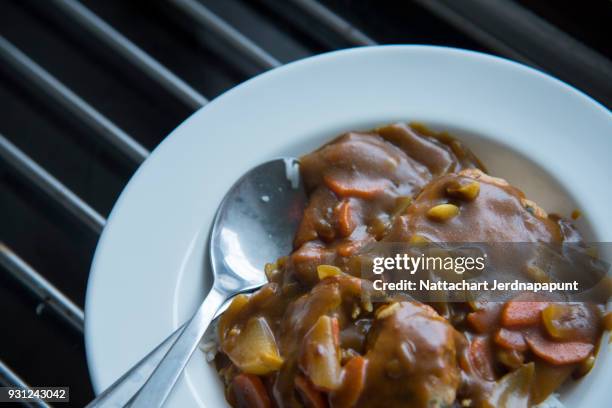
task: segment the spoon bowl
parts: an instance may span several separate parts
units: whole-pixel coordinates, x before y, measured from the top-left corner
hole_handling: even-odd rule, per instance
[[[214,281],[210,291],[191,319],[178,329],[92,402],[88,404],[88,408],[129,406],[133,408],[143,407],[161,407],[166,400],[211,322],[234,295],[258,289],[268,281],[263,271],[266,262],[274,261],[291,251],[293,237],[300,221],[306,201],[305,189],[300,177],[298,160],[294,158],[280,158],[263,163],[250,170],[233,185],[223,199],[216,214],[210,236],[209,253]]]
[[[305,192],[300,179],[298,161],[292,158],[285,158],[270,161],[255,167],[236,182],[228,192],[222,202],[217,213],[212,227],[209,252],[215,285],[221,286],[228,292],[246,291],[262,285],[267,281],[262,271],[267,262],[271,262],[291,252],[293,237],[300,221],[306,199]]]
[[[167,398],[216,313],[228,299],[237,294],[255,289],[265,284],[266,278],[263,272],[264,263],[290,251],[293,235],[306,201],[305,191],[300,178],[298,161],[293,158],[282,158],[267,162],[250,170],[232,186],[219,207],[212,229],[209,250],[214,281],[211,289],[203,302],[149,378],[130,402],[132,408],[161,407]]]

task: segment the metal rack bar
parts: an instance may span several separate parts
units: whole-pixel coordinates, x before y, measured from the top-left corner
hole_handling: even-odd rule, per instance
[[[0,264],[10,272],[12,276],[33,293],[38,298],[52,309],[64,320],[82,333],[84,326],[84,312],[60,291],[4,244],[0,240]]]
[[[9,367],[5,363],[0,360],[0,384],[4,384],[5,386],[25,388],[29,387],[27,383],[23,380]],[[39,400],[37,401],[33,401],[28,403],[24,403],[25,405],[30,407],[45,408],[50,408],[50,406],[43,401]]]
[[[139,163],[143,161],[148,155],[149,151],[72,91],[4,38],[0,35],[0,58],[13,67],[21,74],[74,114],[85,123],[131,159]]]
[[[612,105],[612,62],[608,59],[518,4],[508,0],[500,0],[493,2],[486,0],[465,0],[458,2],[451,0],[415,0],[425,8],[431,11],[474,38],[505,56],[539,67],[573,83],[608,105]]]
[[[55,5],[113,49],[163,87],[193,109],[198,109],[209,101],[201,94],[132,42],[79,2],[75,0],[53,0]]]
[[[11,165],[15,170],[34,184],[77,218],[98,234],[101,232],[107,220],[64,185],[28,156],[8,140],[4,135],[0,134],[0,158]]]
[[[169,0],[196,22],[204,28],[208,29],[231,46],[264,69],[271,69],[283,64],[275,58],[237,30],[196,0]]]
[[[356,45],[365,46],[376,45],[377,42],[355,27],[343,18],[315,0],[290,0],[293,4],[297,6],[343,38],[350,43]]]
[[[537,66],[537,64],[493,35],[465,17],[457,13],[440,1],[414,0],[417,3],[434,14],[438,16],[476,40],[489,48],[498,52],[508,58],[533,66]]]

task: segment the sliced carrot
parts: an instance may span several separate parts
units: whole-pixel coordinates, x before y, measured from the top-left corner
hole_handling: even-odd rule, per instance
[[[385,186],[383,182],[379,182],[369,179],[365,179],[355,178],[351,180],[350,177],[341,178],[337,176],[325,175],[323,178],[325,185],[340,197],[356,197],[366,199],[370,199],[384,191]]]
[[[474,367],[483,379],[491,381],[495,380],[493,366],[493,359],[490,345],[488,341],[485,337],[478,336],[471,340],[469,350],[470,354],[470,358]]]
[[[348,408],[352,407],[357,403],[365,385],[366,365],[366,359],[361,356],[355,356],[348,361],[343,368],[342,384],[340,388],[330,394],[331,408]]]
[[[314,386],[306,377],[300,375],[295,378],[295,386],[302,400],[302,402],[306,408],[327,408],[328,404],[324,397],[323,393],[317,390]]]
[[[467,321],[476,332],[481,333],[486,333],[489,327],[487,324],[487,316],[485,312],[481,310],[469,313],[467,316]]]
[[[238,408],[270,408],[272,405],[266,389],[263,383],[259,377],[255,375],[242,373],[233,378],[231,389],[234,395],[236,403]]]
[[[524,337],[522,333],[518,331],[514,331],[503,328],[499,328],[496,332],[494,336],[494,342],[500,346],[504,348],[512,350],[523,351],[527,350],[527,345],[525,341]]]
[[[340,334],[339,321],[337,317],[333,317],[331,320],[332,326],[332,333],[334,342],[337,347],[340,347]]]
[[[537,301],[530,301],[514,300],[506,303],[502,310],[501,321],[502,325],[506,327],[527,326],[536,324],[541,321],[541,313],[549,304],[549,302]]]
[[[589,357],[593,351],[594,345],[589,343],[581,342],[557,342],[549,340],[542,335],[540,331],[534,329],[526,332],[525,335],[526,342],[533,353],[547,362],[554,365],[561,365],[577,363],[582,361]]]
[[[353,213],[349,199],[344,199],[335,209],[335,214],[338,224],[338,230],[342,237],[347,237],[351,235],[356,226],[353,217]]]
[[[498,322],[499,318],[499,313],[501,305],[498,303],[488,303],[487,305],[480,309],[467,315],[467,321],[476,332],[481,334],[488,333],[494,329]]]

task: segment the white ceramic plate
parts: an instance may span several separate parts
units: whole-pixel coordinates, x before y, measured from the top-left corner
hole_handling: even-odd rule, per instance
[[[247,81],[209,103],[172,132],[137,171],[116,203],[98,246],[91,271],[86,302],[86,349],[94,388],[99,393],[184,321],[205,295],[210,282],[204,250],[211,220],[224,192],[247,169],[277,155],[301,155],[339,133],[350,129],[364,129],[395,121],[420,121],[439,129],[448,129],[468,144],[495,175],[506,177],[547,209],[565,214],[578,207],[586,214],[581,226],[600,241],[612,241],[611,190],[612,116],[604,107],[562,82],[527,67],[492,56],[449,48],[422,46],[384,46],[333,52],[293,63]],[[220,380],[198,351],[168,404],[174,407],[225,407]],[[612,373],[612,353],[604,346],[592,373],[576,386],[564,391],[562,399],[568,407],[603,406],[610,401],[609,384]]]

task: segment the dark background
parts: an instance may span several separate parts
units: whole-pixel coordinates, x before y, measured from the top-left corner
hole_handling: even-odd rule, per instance
[[[612,1],[598,1],[522,0],[519,16],[505,10],[501,1],[493,13],[482,8],[483,1],[458,1],[461,19],[444,14],[445,1],[324,0],[324,4],[378,42],[436,44],[466,48],[505,56],[529,63],[581,88],[609,107],[612,103],[608,66],[612,53],[608,28],[612,19]],[[172,95],[47,0],[0,0],[0,34],[150,150],[195,110]],[[122,189],[138,165],[120,153],[4,61],[0,65],[0,132],[105,217]],[[86,6],[210,100],[264,69],[229,45],[221,37],[203,28],[167,1],[129,0],[82,0]],[[82,308],[89,269],[98,235],[65,211],[0,158],[0,240]],[[72,406],[82,406],[93,397],[87,369],[82,334],[53,314],[43,302],[0,268],[0,359],[31,385],[70,385]],[[283,63],[354,44],[285,0],[200,0],[204,5]],[[534,32],[522,28],[523,22],[535,20]],[[581,42],[577,48],[568,35]]]

